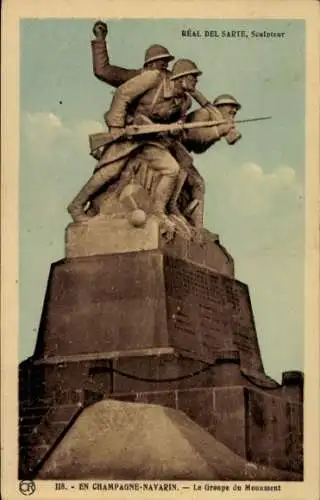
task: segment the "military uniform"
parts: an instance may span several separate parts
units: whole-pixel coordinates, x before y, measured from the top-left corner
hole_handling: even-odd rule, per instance
[[[241,107],[240,103],[232,96],[228,94],[222,94],[215,99],[212,104],[210,103],[205,103],[203,107],[188,114],[186,118],[186,122],[217,121],[228,121],[230,128],[220,125],[187,130],[184,134],[184,138],[183,142],[188,150],[197,153],[203,153],[212,145],[224,136],[229,144],[233,144],[241,138],[241,134],[236,129],[234,122],[234,118],[236,113]],[[223,110],[227,106],[234,111],[231,115],[229,109],[227,114]]]
[[[205,181],[194,166],[190,165],[185,168],[186,176],[185,182],[186,184],[186,190],[190,192],[190,207],[194,201],[196,204],[194,209],[188,218],[196,228],[203,228],[204,208]],[[183,146],[189,151],[199,154],[205,152],[211,145],[220,140],[221,136],[217,125],[212,127],[205,127],[185,130],[182,139]],[[218,108],[208,107],[202,107],[188,114],[186,118],[187,123],[216,120],[224,120]]]
[[[154,123],[172,123],[184,118],[191,105],[191,98],[186,92],[182,91],[177,92],[177,85],[169,79],[167,75],[158,70],[146,70],[120,86],[115,92],[110,109],[106,116],[106,121],[111,129],[115,127],[121,128],[129,124],[134,123],[142,117]],[[134,151],[139,152],[139,157],[147,162],[148,166],[158,172],[161,176],[156,189],[154,208],[156,213],[163,214],[170,197],[178,176],[180,168],[170,149],[174,140],[166,139],[153,139],[147,138],[139,141],[126,141],[122,143],[114,144],[106,148],[98,164],[98,169],[88,182],[69,206],[68,210],[75,220],[82,220],[86,218],[83,209],[88,200],[104,185],[120,174],[126,163],[128,155]],[[191,69],[190,72],[200,74],[199,70]]]
[[[158,45],[152,45],[146,50],[145,55],[144,68],[139,69],[128,69],[110,64],[110,61],[106,41],[100,39],[91,41],[92,52],[93,72],[98,79],[115,87],[117,87],[145,71],[145,67],[157,60],[165,58],[168,62],[174,59],[165,47]],[[195,197],[200,203],[192,213],[189,219],[193,225],[201,227],[203,224],[203,213],[205,184],[203,179],[193,165],[192,159],[176,140],[171,146],[171,152],[182,168],[179,174],[176,191],[171,200],[170,207],[170,211],[174,213],[179,214],[177,203],[180,191],[184,183],[187,182],[189,192],[191,193],[191,202]],[[96,167],[96,172],[101,165],[106,164],[106,159],[111,158],[118,159],[123,157],[124,151],[123,147],[118,144],[113,144],[102,160]],[[189,94],[203,107],[211,103],[196,89]],[[151,154],[151,161],[156,167],[158,164],[158,150],[155,156]],[[171,74],[168,70],[162,70],[160,71],[170,79]],[[95,26],[102,24],[106,36],[107,30],[105,23],[97,22]],[[139,147],[138,143],[137,145],[131,144],[131,150]],[[153,120],[157,121],[160,117],[153,116]],[[113,169],[117,172],[117,168],[113,162]],[[121,165],[121,160],[119,160],[119,168]],[[149,152],[144,150],[145,155]],[[163,117],[163,110],[160,110]],[[164,94],[169,93],[164,90]],[[186,146],[191,146],[189,142]]]
[[[186,130],[183,139],[183,143],[188,150],[199,154],[205,152],[208,148],[221,139],[221,135],[218,126],[206,127]],[[219,121],[224,119],[218,108],[204,107],[196,110],[188,114],[186,121],[188,123],[206,121]]]
[[[148,118],[155,123],[172,123],[184,117],[191,105],[191,97],[184,92],[179,95],[176,93],[174,84],[168,77],[158,70],[146,70],[141,74],[122,85],[115,93],[112,102],[110,110],[106,115],[106,122],[111,127],[122,127],[133,122],[135,117],[142,115]],[[138,102],[135,101],[139,98]]]
[[[173,60],[174,58],[165,47],[156,44],[151,46],[146,50],[145,55],[144,67],[139,69],[129,69],[111,64],[110,61],[106,40],[97,39],[91,41],[93,71],[95,76],[100,80],[116,88],[132,78],[142,73],[150,63],[160,59],[165,59],[169,61]],[[207,98],[196,89],[189,94],[202,106],[205,106],[210,103]],[[170,78],[171,74],[170,70],[160,70]]]

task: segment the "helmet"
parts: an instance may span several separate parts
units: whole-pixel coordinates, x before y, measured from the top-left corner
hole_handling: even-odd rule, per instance
[[[218,106],[226,104],[230,104],[236,106],[237,110],[241,109],[241,105],[240,104],[232,95],[226,94],[222,94],[215,98],[214,102],[213,100],[213,105],[216,106]]]
[[[152,45],[146,50],[145,55],[145,60],[144,65],[157,60],[167,59],[169,61],[173,60],[174,58],[169,52],[167,48],[161,45],[154,44],[156,45]]]
[[[171,80],[172,80],[191,74],[197,75],[201,75],[202,73],[197,67],[195,63],[192,61],[188,59],[178,59],[173,66]]]

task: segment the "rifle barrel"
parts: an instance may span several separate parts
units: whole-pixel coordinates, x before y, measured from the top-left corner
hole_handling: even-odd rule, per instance
[[[224,119],[222,120],[215,120],[186,123],[176,124],[178,123],[166,124],[138,125],[133,125],[128,127],[129,134],[136,135],[169,131],[173,129],[188,129],[205,127],[209,127],[223,124],[230,123],[230,120]],[[235,124],[271,119],[271,116],[266,116],[262,117],[256,117],[247,119],[237,120],[232,123],[236,123]]]
[[[176,124],[178,123],[168,124],[133,125],[128,126],[123,132],[123,134],[115,135],[108,132],[104,132],[90,135],[89,137],[91,150],[94,151],[102,146],[119,140],[128,138],[129,137],[167,132],[178,130],[186,130],[196,128],[217,126],[223,124],[230,123],[230,120],[225,119],[223,120],[216,120],[196,122]],[[273,117],[267,116],[265,117],[258,117],[234,121],[233,124],[251,122],[270,119]]]
[[[259,117],[246,119],[240,120],[235,121],[234,123],[241,123],[257,121],[265,120],[270,119],[273,117],[271,116],[262,116],[264,117]]]

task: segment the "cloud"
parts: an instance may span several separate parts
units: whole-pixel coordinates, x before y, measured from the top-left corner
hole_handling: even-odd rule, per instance
[[[268,373],[280,380],[281,371],[287,369],[303,369],[303,273],[304,251],[304,198],[303,183],[292,166],[279,164],[271,168],[269,164],[261,165],[254,162],[245,162],[237,166],[229,166],[235,163],[216,153],[215,162],[203,165],[202,172],[206,182],[206,225],[210,230],[219,234],[222,242],[235,259],[236,277],[249,285],[250,292],[263,359]],[[277,344],[276,354],[274,348]]]
[[[36,113],[28,113],[27,112],[26,117],[30,124],[31,124],[36,127],[40,125],[42,127],[44,126],[49,128],[56,129],[61,129],[62,127],[62,123],[59,117],[58,117],[52,113],[46,113],[38,112]]]
[[[213,173],[208,176],[208,187],[214,182],[214,192],[220,191],[219,199],[223,197],[224,203],[237,216],[264,215],[275,210],[277,206],[282,205],[284,200],[290,204],[297,202],[301,199],[303,190],[301,183],[298,179],[295,171],[292,167],[284,165],[278,166],[271,171],[267,172],[259,165],[247,162],[236,168],[228,169],[217,166]]]
[[[52,113],[35,112],[37,113],[27,113],[22,116],[22,133],[31,146],[45,145],[46,147],[59,137],[64,136],[69,136],[72,131],[63,125],[59,117]]]
[[[74,135],[80,138],[84,137],[85,139],[90,134],[106,131],[106,127],[100,122],[99,122],[92,120],[84,120],[77,122],[74,126]]]
[[[261,261],[268,254],[271,264],[296,254],[302,261],[304,206],[304,186],[293,167],[286,165],[279,165],[272,169],[265,168],[253,162],[247,162],[237,167],[228,169],[218,165],[205,176],[207,183],[206,208],[207,222],[210,229],[221,234],[226,243],[229,242],[231,248],[237,248],[238,254],[242,261],[247,258]]]
[[[104,130],[103,124],[96,121],[85,119],[67,124],[62,121],[60,117],[50,112],[38,112],[30,113],[28,112],[22,115],[22,139],[29,152],[39,156],[52,155],[53,149],[56,147],[62,146],[61,141],[65,144],[69,144],[69,149],[72,150],[75,145],[80,146],[84,145],[88,149],[88,135],[92,133],[100,132]]]
[[[90,176],[95,162],[89,155],[89,149],[88,134],[104,130],[103,124],[86,118],[76,121],[68,122],[63,120],[54,113],[46,112],[38,112],[32,113],[28,112],[21,115],[21,149],[20,182],[22,187],[20,204],[23,209],[21,217],[26,228],[32,228],[45,226],[47,220],[51,219],[53,223],[58,224],[62,214],[67,213],[65,208],[81,186]],[[38,202],[34,203],[34,193]],[[41,214],[38,212],[41,205]]]

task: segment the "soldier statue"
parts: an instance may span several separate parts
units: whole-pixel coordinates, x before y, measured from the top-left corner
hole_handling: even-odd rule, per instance
[[[209,121],[220,122],[225,120],[226,123],[209,127],[202,127],[186,130],[182,133],[181,140],[183,145],[189,152],[200,154],[206,151],[223,137],[225,137],[229,145],[235,144],[241,137],[234,123],[236,114],[241,107],[240,103],[236,99],[230,95],[225,94],[217,97],[212,104],[207,101],[202,104],[202,107],[189,113],[186,118],[185,123],[199,123]],[[195,227],[200,229],[203,227],[204,209],[204,200],[205,186],[204,181],[193,163],[184,166],[180,173],[180,183],[184,187],[185,192],[189,186],[190,200],[184,211],[190,223]],[[171,200],[171,207],[174,211],[177,203],[177,199],[181,194],[177,189],[176,194],[175,203]]]
[[[165,124],[173,123],[183,119],[191,105],[191,100],[187,92],[194,89],[197,83],[197,79],[201,72],[193,61],[182,59],[175,62],[170,78],[158,70],[147,70],[129,80],[118,88],[114,95],[111,106],[106,116],[106,120],[111,132],[115,129],[121,129],[130,124],[152,123]],[[67,209],[75,221],[83,221],[88,219],[84,209],[87,203],[103,186],[119,176],[125,166],[130,154],[139,154],[139,159],[146,162],[150,168],[158,172],[160,177],[154,198],[154,213],[169,225],[165,212],[166,206],[172,194],[179,172],[180,168],[175,156],[171,151],[175,146],[176,138],[166,137],[158,137],[152,138],[148,137],[139,141],[128,140],[120,143],[115,143],[105,149],[99,161],[96,171]]]
[[[241,135],[236,129],[233,123],[237,113],[241,108],[240,103],[232,96],[228,94],[223,94],[214,99],[213,103],[208,103],[204,106],[188,114],[186,122],[219,121],[225,120],[230,121],[230,126],[224,127],[224,126],[193,129],[189,130],[185,135],[184,145],[186,146],[188,150],[199,154],[204,152],[224,135],[229,145],[235,144],[241,137]]]
[[[232,96],[225,94],[218,97],[212,103],[196,88],[198,77],[202,74],[195,63],[188,59],[178,59],[169,72],[168,65],[174,58],[166,47],[159,45],[153,45],[146,49],[144,67],[140,69],[130,69],[111,65],[106,43],[107,27],[105,23],[98,21],[93,28],[96,39],[92,41],[93,70],[96,77],[116,88],[110,108],[104,116],[110,132],[116,138],[121,136],[128,126],[169,126],[173,124],[177,126],[174,133],[169,130],[165,133],[147,134],[136,137],[126,137],[126,140],[115,140],[91,154],[98,160],[94,173],[68,207],[69,212],[75,222],[84,222],[97,214],[110,193],[114,192],[134,176],[136,182],[140,183],[152,199],[152,213],[158,217],[166,229],[172,233],[178,221],[187,231],[189,226],[197,231],[203,229],[204,195],[204,182],[193,162],[192,153],[201,154],[224,136],[229,144],[235,143],[241,136],[235,128],[234,119],[241,106]],[[198,109],[188,113],[194,98],[202,106]],[[198,127],[197,122],[218,122],[214,126]],[[148,172],[157,181],[150,184],[150,176],[140,174],[147,170],[141,166],[147,167]],[[184,129],[183,124],[187,124],[196,123],[197,128]],[[152,184],[153,192],[149,189]]]

